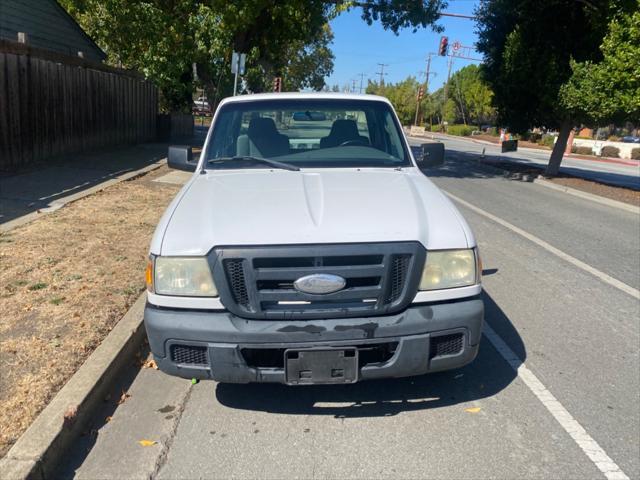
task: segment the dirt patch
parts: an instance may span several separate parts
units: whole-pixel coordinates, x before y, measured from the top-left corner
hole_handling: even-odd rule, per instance
[[[544,177],[545,180],[561,185],[629,204],[637,206],[640,206],[640,191],[627,188],[608,185],[564,174],[561,174],[555,177]],[[491,162],[487,161],[483,163],[507,172],[511,173],[512,178],[528,181],[532,181],[543,172],[542,168],[537,168],[512,162]]]
[[[0,327],[0,456],[4,455],[40,412],[120,319],[144,289],[144,269],[151,236],[162,213],[180,187],[150,180],[168,172],[165,166],[151,173],[131,181],[121,183],[69,205],[36,221],[0,235],[0,309],[2,316]]]
[[[640,206],[640,191],[638,191],[626,188],[607,185],[574,177],[563,177],[546,178],[544,179],[557,184],[583,191],[633,205]]]

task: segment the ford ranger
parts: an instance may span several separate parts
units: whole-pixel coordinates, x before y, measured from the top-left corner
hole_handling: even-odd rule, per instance
[[[152,240],[146,275],[148,292],[144,320],[151,350],[160,369],[172,375],[234,383],[277,382],[293,385],[354,383],[360,380],[417,375],[460,367],[475,359],[480,342],[483,319],[480,260],[474,235],[454,205],[423,173],[424,168],[443,162],[443,144],[425,144],[413,153],[391,104],[385,98],[367,95],[280,93],[238,96],[221,101],[198,160],[193,159],[190,147],[170,146],[168,161],[171,167],[194,172],[161,218]]]

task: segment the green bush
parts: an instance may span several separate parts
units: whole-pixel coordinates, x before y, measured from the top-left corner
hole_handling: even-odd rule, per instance
[[[638,160],[640,160],[640,148],[633,148],[631,151],[631,159]]]
[[[591,147],[583,146],[574,146],[572,149],[572,152],[575,153],[583,155],[593,155],[592,149]],[[573,152],[574,148],[576,152]]]
[[[442,127],[439,124],[435,124],[431,126],[431,132],[441,132]]]
[[[620,158],[619,157],[620,152],[619,148],[612,146],[604,146],[601,151],[601,156],[606,157]]]
[[[538,144],[553,148],[555,141],[555,136],[553,135],[543,134],[541,137],[537,142]]]
[[[474,130],[473,127],[465,125],[449,125],[447,128],[447,133],[451,135],[462,136],[470,136],[473,130]]]
[[[538,143],[542,138],[542,134],[538,133],[530,132],[526,132],[526,133],[522,135],[523,140],[530,141],[528,142]]]

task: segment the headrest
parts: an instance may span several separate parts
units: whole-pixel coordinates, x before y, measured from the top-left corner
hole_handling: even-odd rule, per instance
[[[248,135],[251,137],[257,137],[273,135],[277,135],[278,133],[274,120],[270,118],[264,118],[258,117],[250,120],[248,130]]]
[[[330,136],[337,136],[345,138],[357,138],[359,135],[356,122],[353,120],[339,119],[333,122],[330,134]]]

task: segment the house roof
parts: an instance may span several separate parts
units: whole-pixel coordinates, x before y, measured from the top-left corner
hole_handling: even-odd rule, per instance
[[[60,53],[71,56],[76,56],[80,50],[87,59],[97,62],[103,61],[106,57],[105,53],[87,34],[56,0],[0,0],[0,38],[15,42],[19,31],[27,33],[29,45],[41,49]]]

